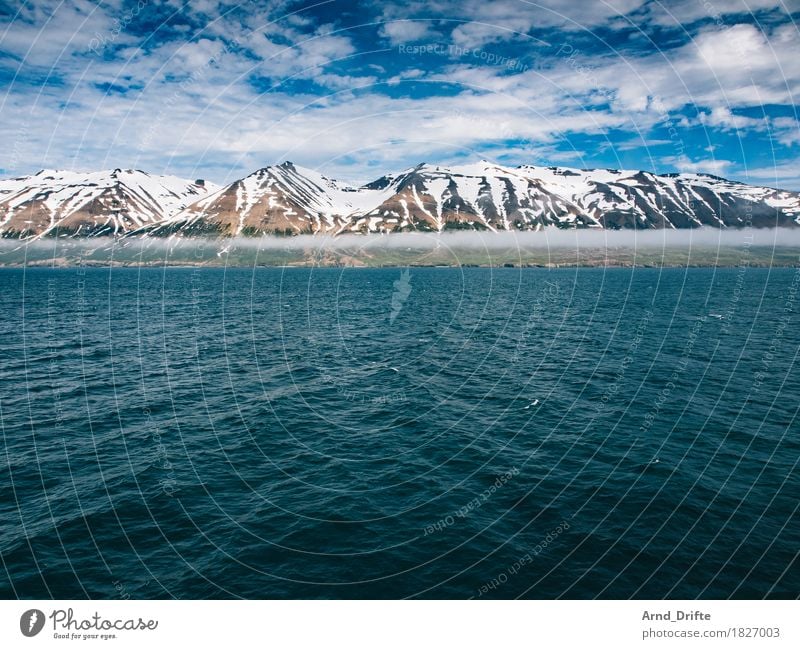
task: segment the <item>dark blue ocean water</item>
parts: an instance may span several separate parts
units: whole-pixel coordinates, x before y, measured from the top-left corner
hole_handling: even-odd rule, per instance
[[[797,597],[800,592],[800,425],[798,421],[799,269],[410,269],[185,269],[37,269],[0,271],[0,433],[0,593],[3,597],[490,598],[658,598]]]

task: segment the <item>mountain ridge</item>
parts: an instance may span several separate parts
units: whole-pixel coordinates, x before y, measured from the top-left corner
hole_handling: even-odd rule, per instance
[[[148,224],[165,220],[207,193],[217,189],[215,184],[187,180],[173,176],[155,176],[140,170],[116,168],[112,170],[85,172],[44,169],[30,176],[0,180],[0,237],[23,239],[46,236],[113,236],[126,234]]]
[[[31,176],[0,180],[0,238],[127,236],[163,237],[213,236],[217,237],[308,234],[375,233],[458,230],[511,231],[539,230],[547,227],[613,229],[676,229],[702,227],[800,227],[800,193],[751,185],[709,174],[691,173],[656,174],[641,170],[591,169],[526,165],[508,167],[483,160],[470,164],[447,167],[424,162],[357,187],[287,161],[259,169],[224,186],[167,176],[153,176],[143,171],[118,169],[94,172],[43,170]]]

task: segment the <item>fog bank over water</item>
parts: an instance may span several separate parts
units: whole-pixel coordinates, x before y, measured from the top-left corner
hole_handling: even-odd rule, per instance
[[[274,236],[218,238],[134,238],[40,239],[28,241],[0,240],[3,250],[14,249],[26,246],[40,246],[51,248],[55,245],[85,246],[91,248],[110,246],[129,248],[139,246],[145,248],[163,247],[169,249],[184,246],[193,248],[210,246],[264,249],[326,249],[395,248],[434,249],[444,246],[454,248],[496,249],[521,248],[639,247],[658,248],[666,246],[691,247],[697,246],[726,247],[747,245],[758,246],[800,246],[800,228],[744,229],[717,229],[707,228],[672,230],[601,230],[548,228],[540,231],[510,232],[409,232],[385,234],[361,234]]]
[[[800,247],[800,229],[720,229],[623,231],[597,230],[563,230],[552,228],[536,232],[463,232],[425,233],[314,235],[217,238],[48,238],[28,241],[0,240],[0,266],[101,264],[148,265],[349,265],[396,266],[409,265],[556,265],[625,266],[647,264],[674,266],[728,266],[745,264],[797,266]]]
[[[266,237],[257,239],[230,239],[237,246],[255,246],[259,248],[318,248],[327,249],[348,248],[394,248],[435,249],[443,247],[461,249],[558,248],[590,248],[618,247],[635,248],[688,247],[789,246],[800,246],[800,228],[721,230],[704,228],[691,230],[650,230],[642,231],[620,230],[567,230],[550,228],[537,232],[486,232],[402,233],[383,235],[365,235],[345,234],[334,237],[305,235],[289,238]]]

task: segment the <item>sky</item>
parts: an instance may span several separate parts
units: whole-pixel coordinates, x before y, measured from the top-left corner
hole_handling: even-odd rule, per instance
[[[16,177],[47,168],[81,170],[128,168],[228,183],[265,166],[287,160],[357,184],[422,163],[457,165],[484,159],[500,164],[641,169],[657,173],[704,172],[755,184],[800,190],[800,127],[795,99],[800,96],[800,0],[495,0],[445,0],[390,2],[371,0],[261,1],[77,0],[6,3],[0,0],[0,177]]]

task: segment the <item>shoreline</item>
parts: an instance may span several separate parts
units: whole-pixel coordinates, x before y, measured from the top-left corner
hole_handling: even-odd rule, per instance
[[[539,264],[535,263],[469,264],[429,264],[407,263],[371,265],[361,264],[337,264],[301,263],[285,264],[201,263],[172,262],[163,263],[145,262],[141,263],[123,262],[55,263],[0,263],[0,270],[39,269],[119,269],[123,268],[164,269],[323,269],[466,269],[545,270],[574,269],[721,269],[748,268],[757,269],[800,268],[800,260],[790,261],[735,263],[694,262],[686,264],[676,263],[602,263],[584,262]]]
[[[632,239],[626,235],[607,233],[607,239],[599,241],[594,233],[578,239],[541,239],[537,237],[445,237],[353,238],[330,240],[289,239],[235,240],[184,239],[172,241],[149,241],[142,245],[101,239],[40,241],[23,244],[0,241],[0,268],[67,267],[101,267],[280,268],[472,268],[688,268],[795,267],[800,265],[800,231],[754,231],[733,236],[729,232],[709,238],[709,233],[658,233],[659,239]]]

